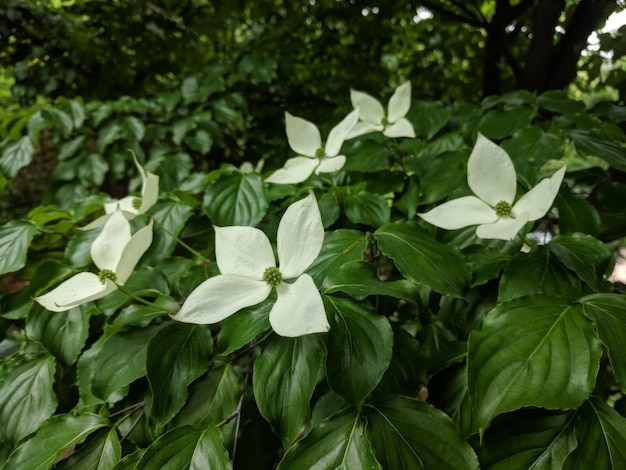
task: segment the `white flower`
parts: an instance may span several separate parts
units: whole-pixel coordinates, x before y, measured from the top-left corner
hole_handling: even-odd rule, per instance
[[[104,204],[105,214],[89,224],[81,228],[81,230],[89,230],[103,226],[115,211],[120,210],[126,219],[130,220],[135,217],[144,213],[152,207],[158,199],[159,189],[159,176],[145,170],[139,163],[133,153],[133,158],[141,176],[142,180],[142,188],[141,197],[128,196],[119,200]]]
[[[119,285],[123,285],[131,274],[140,258],[152,243],[152,222],[131,236],[130,224],[120,211],[115,211],[109,218],[91,246],[91,257],[95,264],[100,270],[98,274],[87,272],[77,274],[70,278],[48,293],[33,299],[50,311],[58,312],[65,311],[87,302],[101,298],[116,290]]]
[[[517,179],[513,164],[507,153],[501,148],[479,133],[477,140],[468,161],[468,185],[476,196],[468,196],[446,202],[426,213],[417,214],[431,224],[446,229],[452,230],[478,224],[476,232],[478,238],[512,240],[526,222],[536,220],[544,216],[550,208],[557,194],[566,170],[565,165],[549,178],[544,179],[515,202]]]
[[[410,108],[411,96],[411,89],[410,82],[406,82],[397,88],[388,103],[388,111],[386,115],[382,104],[377,100],[368,94],[353,90],[350,91],[351,99],[354,109],[359,108],[359,121],[348,135],[348,139],[372,132],[378,131],[382,131],[385,136],[390,137],[415,137],[415,133],[412,125],[405,117]]]
[[[274,172],[266,181],[270,183],[285,184],[299,183],[306,180],[313,172],[317,174],[335,172],[339,170],[344,166],[346,158],[342,155],[338,155],[345,139],[358,120],[358,110],[354,110],[330,131],[325,145],[323,148],[319,130],[314,124],[301,118],[285,113],[287,138],[291,148],[299,156],[286,160],[284,167]]]
[[[240,226],[216,227],[216,261],[221,274],[210,278],[198,286],[189,296],[173,319],[188,323],[205,324],[216,323],[246,307],[256,305],[267,298],[275,286],[277,291],[277,300],[270,311],[269,320],[274,331],[281,336],[293,337],[308,334],[328,331],[330,327],[327,320],[321,296],[311,277],[304,272],[318,256],[324,239],[324,231],[319,210],[314,194],[311,192],[307,197],[291,205],[286,211],[279,224],[277,236],[277,249],[280,269],[276,264],[271,244],[265,234],[257,228]],[[296,279],[291,284],[283,281],[287,279]]]

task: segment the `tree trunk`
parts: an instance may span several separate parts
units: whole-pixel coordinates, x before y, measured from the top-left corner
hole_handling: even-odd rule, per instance
[[[562,89],[566,87],[575,79],[578,68],[578,61],[582,51],[587,45],[589,35],[614,12],[617,6],[616,0],[581,0],[567,25],[566,32],[554,49],[553,59],[550,63],[550,67],[548,77],[544,87],[539,88],[538,92],[547,89]]]
[[[550,69],[554,53],[554,40],[555,30],[562,12],[565,7],[565,0],[543,0],[538,2],[533,14],[532,37],[529,47],[526,54],[526,60],[522,78],[521,87],[528,90],[535,91],[540,91],[546,89],[549,77]]]

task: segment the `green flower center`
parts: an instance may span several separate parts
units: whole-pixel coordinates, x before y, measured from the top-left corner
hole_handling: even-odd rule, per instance
[[[495,206],[495,211],[498,216],[506,216],[510,215],[512,211],[512,207],[511,204],[505,201],[499,201]]]
[[[278,285],[282,280],[282,274],[278,267],[272,266],[267,268],[266,268],[263,274],[262,279],[264,281],[269,285],[274,287]]]
[[[132,201],[132,207],[136,210],[140,210],[141,206],[142,206],[143,200],[141,197],[134,197]]]
[[[390,123],[387,118],[388,117],[383,117],[381,123],[384,127],[388,126]]]
[[[105,284],[107,278],[115,282],[116,280],[116,274],[112,270],[104,269],[98,273],[98,278],[101,284]]]
[[[320,159],[324,157],[325,157],[325,153],[324,149],[320,148],[318,148],[315,153],[315,157]]]

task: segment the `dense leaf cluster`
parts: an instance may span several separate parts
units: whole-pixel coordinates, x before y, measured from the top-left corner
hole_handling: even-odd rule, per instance
[[[225,164],[217,168],[202,156],[234,149],[244,133],[251,133],[243,95],[232,92],[217,69],[211,82],[190,78],[152,100],[124,98],[104,103],[65,99],[5,115],[0,170],[8,186],[44,147],[57,156],[43,205],[32,204],[28,215],[0,226],[0,273],[4,274],[0,321],[0,467],[6,468],[231,468],[294,468],[621,468],[625,466],[626,302],[620,284],[607,280],[615,262],[613,248],[626,234],[624,108],[605,101],[591,107],[560,92],[517,92],[490,97],[477,104],[414,100],[407,116],[418,137],[392,140],[376,132],[345,141],[346,166],[338,173],[314,175],[299,185],[273,185],[263,181],[289,157],[279,113],[275,116],[278,132],[251,136],[249,142],[264,142],[266,155],[248,150],[247,158],[268,157],[264,170]],[[216,275],[213,226],[245,225],[261,227],[274,244],[277,223],[288,205],[314,191],[326,232],[321,252],[307,271],[321,291],[330,331],[291,339],[275,335],[267,318],[275,295],[212,326],[177,323],[169,317],[201,282]],[[447,200],[468,195],[466,162],[478,132],[499,143],[512,158],[522,193],[566,162],[568,171],[551,213],[526,227],[511,241],[477,239],[474,228],[440,231],[415,216]],[[133,149],[146,169],[161,176],[160,201],[130,222],[137,228],[154,218],[154,242],[123,289],[100,299],[60,313],[48,312],[31,299],[91,265],[90,248],[99,231],[78,230],[102,212],[102,202],[137,190],[137,177],[118,191],[119,182],[137,173],[128,149]],[[328,130],[336,120],[330,117],[319,126]]]

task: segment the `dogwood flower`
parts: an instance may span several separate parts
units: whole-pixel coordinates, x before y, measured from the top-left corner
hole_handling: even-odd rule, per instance
[[[428,212],[417,214],[428,222],[441,228],[452,230],[478,224],[476,232],[478,238],[512,240],[520,229],[529,221],[534,221],[544,216],[551,207],[561,184],[566,170],[565,166],[558,170],[549,178],[545,178],[515,202],[517,183],[517,176],[511,159],[503,149],[485,137],[479,134],[468,161],[468,185],[475,195],[463,197],[446,202]]]
[[[359,121],[348,135],[348,139],[372,132],[381,131],[386,137],[415,137],[415,133],[412,125],[405,117],[410,108],[411,94],[411,87],[410,82],[406,82],[397,88],[389,101],[386,115],[382,104],[370,95],[365,93],[353,90],[350,91],[351,100],[353,107],[359,109]]]
[[[325,332],[330,328],[326,316],[321,296],[311,277],[304,272],[318,256],[324,239],[324,231],[319,210],[314,194],[311,192],[307,197],[294,203],[287,209],[278,226],[277,239],[277,249],[280,267],[276,264],[271,244],[266,235],[257,228],[240,226],[216,227],[216,261],[221,274],[210,278],[198,286],[189,296],[173,319],[184,322],[200,324],[211,324],[219,322],[243,308],[255,305],[266,299],[275,287],[277,292],[277,299],[269,314],[269,321],[274,331],[281,336],[294,337],[312,333]],[[289,283],[284,281],[294,279]]]
[[[285,112],[287,140],[291,148],[299,156],[286,160],[284,167],[274,172],[266,181],[270,183],[285,184],[299,183],[306,180],[314,171],[315,174],[336,172],[344,166],[346,158],[344,155],[338,155],[346,137],[358,120],[359,109],[355,109],[330,131],[324,148],[319,131],[315,124]]]
[[[81,228],[83,230],[89,230],[103,226],[116,210],[120,210],[126,219],[130,220],[135,217],[144,213],[152,207],[158,199],[159,183],[159,176],[152,173],[144,169],[139,163],[134,155],[132,155],[142,180],[142,188],[141,197],[128,196],[119,200],[104,204],[105,214],[87,225]]]
[[[110,215],[101,232],[94,241],[91,247],[91,257],[95,264],[100,270],[97,274],[86,272],[77,274],[67,280],[51,291],[33,299],[50,311],[58,312],[65,311],[87,302],[101,298],[114,291],[128,279],[140,258],[152,243],[152,220],[148,226],[144,227],[131,236],[130,224],[120,210]]]

